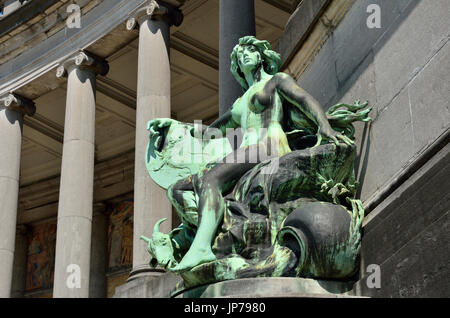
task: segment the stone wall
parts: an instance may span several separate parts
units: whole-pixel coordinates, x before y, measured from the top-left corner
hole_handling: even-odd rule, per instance
[[[360,286],[364,295],[389,297],[418,296],[450,296],[449,279],[439,279],[450,275],[450,246],[448,216],[449,207],[448,191],[450,187],[448,169],[444,164],[448,157],[448,135],[450,124],[450,83],[448,71],[450,67],[450,21],[446,12],[450,11],[450,2],[445,0],[359,0],[354,2],[339,24],[335,27],[309,65],[298,78],[298,83],[327,108],[339,102],[352,103],[356,100],[369,100],[374,109],[371,114],[372,123],[356,127],[359,152],[356,166],[357,176],[361,184],[359,194],[365,205],[373,210],[365,222],[365,232],[363,240],[363,265],[376,264],[381,265],[383,281],[381,290],[369,290]],[[381,28],[370,29],[367,25],[367,9],[370,4],[378,4],[381,9]],[[431,167],[424,173],[423,168],[432,161],[434,165],[440,165],[441,170]],[[299,11],[291,19],[301,19],[305,12]],[[295,32],[295,28],[288,28],[286,32]],[[293,36],[285,33],[284,37]]]

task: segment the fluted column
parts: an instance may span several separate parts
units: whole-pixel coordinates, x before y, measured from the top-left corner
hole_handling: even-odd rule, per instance
[[[94,152],[95,148],[95,87],[97,74],[106,75],[109,66],[102,60],[86,52],[80,52],[63,63],[57,70],[57,76],[61,77],[67,75],[67,93],[63,152],[58,211],[57,234],[55,262],[54,297],[76,298],[80,297],[84,298],[89,296],[89,285],[92,219],[93,211]]]
[[[220,115],[224,114],[233,104],[236,99],[242,95],[242,88],[234,78],[230,70],[231,65],[230,56],[234,47],[238,42],[241,37],[256,34],[255,27],[255,13],[254,0],[220,0],[220,29],[219,52],[219,109]]]
[[[167,198],[166,191],[160,188],[148,175],[145,164],[145,152],[149,138],[149,134],[145,127],[148,121],[155,118],[167,118],[171,116],[170,66],[169,37],[170,25],[180,25],[183,17],[180,11],[162,2],[153,0],[146,2],[144,6],[132,14],[126,25],[129,30],[139,27],[138,85],[137,90],[136,129],[135,160],[134,209],[133,268],[130,279],[133,279],[141,275],[154,274],[148,265],[150,256],[147,251],[146,244],[139,239],[141,235],[151,235],[154,224],[163,217],[169,220],[160,228],[164,231],[170,231],[172,215],[171,206]]]
[[[35,111],[35,107],[33,102],[18,95],[14,94],[9,94],[1,98],[0,109],[0,298],[5,298],[10,297],[12,280],[15,244],[18,199],[21,153],[23,118],[24,114],[33,115]]]

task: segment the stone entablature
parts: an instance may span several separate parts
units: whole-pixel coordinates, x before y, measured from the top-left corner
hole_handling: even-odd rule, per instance
[[[61,0],[49,5],[50,1],[32,0],[34,7],[39,3],[45,10],[41,12],[41,7],[34,9],[34,15],[30,17],[26,16],[15,23],[13,28],[7,25],[3,28],[0,28],[0,63],[4,63],[12,59],[16,56],[36,45],[55,34],[66,27],[66,20],[72,14],[67,7],[73,3]],[[81,10],[82,15],[87,13],[104,0],[97,0],[93,1],[85,0],[77,2]],[[22,10],[26,10],[26,5],[32,5],[27,3],[24,7],[19,9],[10,15],[22,15]],[[8,23],[5,16],[2,22]],[[9,16],[10,20],[13,17]]]
[[[131,11],[132,13],[144,0],[114,0],[109,1],[90,1],[89,11],[83,6],[81,21],[83,28],[79,29],[76,28],[68,29],[65,21],[59,21],[59,28],[54,24],[54,28],[51,32],[43,28],[37,33],[29,35],[34,38],[33,43],[29,42],[25,45],[24,40],[19,41],[19,51],[0,58],[0,96],[24,86],[45,73],[57,67],[68,57],[87,47],[98,40],[123,23],[124,25]],[[6,46],[6,41],[0,44],[0,51],[5,52],[1,45]],[[54,22],[57,23],[56,18],[59,13],[55,13]],[[64,9],[63,5],[56,12]],[[92,7],[92,3],[96,3],[96,6]],[[82,3],[89,1],[82,1]]]

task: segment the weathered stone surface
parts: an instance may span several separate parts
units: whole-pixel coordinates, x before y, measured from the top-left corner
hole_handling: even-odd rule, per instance
[[[428,62],[443,46],[448,41],[450,26],[450,21],[444,13],[450,11],[450,2],[443,0],[437,0],[435,1],[419,1],[414,5],[409,6],[402,14],[398,20],[383,36],[378,42],[374,48],[375,53],[376,85],[379,107],[385,108],[398,93]]]
[[[18,112],[5,109],[1,102],[0,111],[0,128],[1,136],[0,145],[1,149],[0,154],[0,162],[4,163],[0,167],[0,177],[6,177],[15,180],[19,179],[20,162],[22,131],[21,133],[23,122],[23,115]]]
[[[324,45],[319,54],[315,58],[298,80],[298,84],[312,95],[320,104],[326,108],[329,106],[329,102],[333,96],[337,93],[338,86],[338,82],[336,74],[334,53],[333,50],[333,41],[329,40]]]
[[[373,143],[372,127],[374,123],[365,123],[359,122],[354,124],[357,149],[357,156],[355,170],[358,182],[360,182],[360,188],[357,196],[363,201],[367,199],[380,187],[380,183],[377,172],[379,157]],[[332,104],[342,102],[352,102],[360,99],[369,101],[369,105],[373,108],[370,115],[373,121],[377,120],[378,113],[377,104],[377,96],[375,88],[375,74],[373,64],[373,54],[370,52],[369,54],[343,85],[332,100]]]
[[[380,264],[387,259],[417,235],[425,228],[434,222],[449,210],[450,195],[438,189],[448,189],[450,185],[448,178],[450,174],[450,164],[447,164],[440,172],[427,178],[429,181],[421,186],[398,206],[377,226],[369,232],[365,232],[362,249],[366,264]]]
[[[91,233],[93,206],[93,199],[95,136],[95,88],[96,74],[92,71],[82,69],[71,66],[68,76],[68,80],[63,153],[58,211],[57,238],[55,260],[55,274],[53,296],[57,298],[76,297],[89,297],[90,258],[91,250]],[[67,284],[68,274],[68,267],[71,263],[79,266],[79,274],[80,288],[70,288]]]
[[[426,228],[418,235],[411,240],[396,253],[386,260],[381,266],[381,289],[368,288],[366,284],[367,276],[363,277],[358,283],[356,287],[357,293],[365,296],[378,297],[449,297],[450,285],[448,278],[450,274],[450,216],[448,212]]]
[[[0,201],[2,204],[0,207],[0,233],[1,237],[0,242],[0,298],[6,298],[10,297],[11,286],[13,270],[13,264],[15,241],[16,219],[17,213],[18,181],[8,178],[0,177]]]
[[[55,274],[53,294],[53,298],[87,298],[89,294],[90,260],[91,234],[92,221],[82,216],[68,216],[58,219],[57,228],[56,257],[55,262]],[[68,267],[72,264],[78,266],[80,288],[70,288],[67,284],[70,275],[76,273],[74,267]],[[67,269],[71,269],[68,273]]]
[[[389,197],[374,211],[368,217],[363,229],[361,279],[356,285],[356,289],[359,295],[378,297],[448,297],[449,285],[448,276],[450,272],[450,262],[449,209],[450,195],[446,192],[450,186],[450,182],[448,178],[450,166],[448,159],[450,155],[450,146],[446,146],[439,152],[422,168]],[[381,265],[381,289],[371,289],[367,287],[366,281],[370,273],[365,273],[366,267],[371,264]]]
[[[375,71],[373,63],[374,57],[373,53],[369,51],[369,53],[357,68],[352,73],[350,77],[346,81],[341,83],[338,93],[333,99],[333,104],[341,102],[352,103],[357,100],[363,101],[368,100],[370,105],[373,109],[370,114],[371,119],[375,121],[378,115],[377,101],[377,97],[375,85]],[[355,126],[359,124],[357,122]]]
[[[448,71],[450,68],[450,45],[448,41],[447,43],[433,58],[427,65],[414,79],[408,88],[409,92],[412,118],[412,122],[414,133],[414,141],[416,150],[420,150],[427,146],[443,133],[450,128],[450,101],[449,97],[450,87],[450,82],[448,78]]]
[[[19,183],[19,176],[22,136],[23,115],[18,112],[5,109],[2,104],[0,107],[0,159],[1,164],[0,169],[0,265],[0,298],[5,297],[10,297],[12,277],[13,273],[13,263],[15,243],[15,235],[17,214]]]
[[[64,144],[62,170],[59,201],[58,216],[59,218],[67,216],[82,216],[92,221],[92,208],[94,165],[94,144],[80,140],[73,140]]]
[[[415,153],[413,137],[413,130],[410,112],[408,91],[404,89],[386,109],[379,114],[377,119],[372,123],[372,137],[373,145],[378,155],[378,160],[374,162],[381,186],[387,183],[393,175],[401,169]]]
[[[351,99],[369,99],[374,108],[370,116],[376,120],[370,125],[355,124],[359,148],[356,170],[361,189],[359,195],[366,204],[381,191],[395,191],[366,216],[362,246],[362,278],[357,286],[365,295],[377,297],[430,297],[448,295],[449,255],[448,216],[450,198],[445,190],[449,188],[448,173],[448,146],[445,155],[440,152],[440,159],[420,157],[448,131],[450,121],[448,95],[449,90],[448,71],[449,56],[448,39],[449,22],[444,12],[448,11],[450,3],[442,1],[356,1],[328,42],[333,42],[333,57],[325,45],[300,79],[298,83],[316,82],[322,65],[314,64],[324,56],[335,61],[339,87],[331,103],[347,102]],[[370,264],[381,264],[382,286],[380,290],[368,289],[365,280],[369,276],[364,267]],[[368,4],[378,4],[381,8],[382,29],[369,29],[365,23],[369,15],[366,11]],[[395,190],[389,188],[403,172],[419,160],[429,160]]]
[[[148,141],[146,126],[148,121],[155,118],[170,117],[170,107],[171,103],[170,88],[171,79],[169,53],[169,46],[170,30],[168,22],[153,20],[149,17],[140,24],[139,39],[138,78],[136,120],[136,127],[134,195],[134,224],[133,247],[133,270],[135,271],[140,268],[148,268],[148,254],[145,246],[140,239],[140,235],[148,235],[147,231],[161,218],[168,218],[167,225],[162,225],[162,230],[168,231],[171,225],[172,210],[165,191],[144,174],[145,170],[145,153]]]
[[[443,170],[445,170],[450,158],[450,145],[443,147],[443,148],[431,158],[425,164],[390,195],[387,199],[382,202],[365,218],[364,225],[364,230],[365,236],[374,229],[399,208],[406,201],[416,195],[417,189],[421,188],[426,184],[430,182]],[[434,191],[433,187],[428,191]]]
[[[319,280],[299,278],[279,277],[266,277],[264,278],[247,278],[221,282],[196,288],[174,296],[177,298],[202,298],[231,297],[235,298],[284,297],[313,298],[317,297],[336,298],[348,297],[353,296],[352,291],[352,284],[345,282]]]
[[[306,37],[311,26],[328,2],[327,0],[306,0],[302,1],[290,18],[286,25],[285,30],[282,36],[279,40],[274,50],[281,54],[282,62],[284,64],[296,50],[299,43]]]
[[[397,1],[385,0],[365,0],[361,1],[356,1],[342,22],[334,33],[334,37],[336,60],[336,70],[340,82],[345,82],[348,78],[371,51],[373,46],[388,29],[399,14]],[[380,6],[381,10],[381,28],[377,28],[369,29],[367,25],[367,19],[371,13],[367,13],[367,9],[370,4],[376,4]]]
[[[365,146],[361,147],[360,154],[357,160],[358,164],[356,173],[357,180],[360,184],[359,190],[356,197],[360,197],[363,202],[367,201],[371,196],[374,193],[379,189],[381,184],[378,175],[378,170],[380,166],[380,161],[379,157],[380,155],[377,150],[373,145],[373,136],[370,128],[373,124],[368,124],[365,133],[365,138],[364,145]]]
[[[161,275],[155,276],[149,276],[137,278],[128,282],[121,286],[116,288],[116,292],[113,298],[166,298],[170,297],[170,293],[182,279],[178,276],[171,273],[166,273]]]

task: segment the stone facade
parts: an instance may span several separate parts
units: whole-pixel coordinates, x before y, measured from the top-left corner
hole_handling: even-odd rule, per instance
[[[304,70],[296,75],[301,86],[310,92],[326,107],[342,102],[347,103],[368,99],[374,108],[371,114],[373,121],[369,124],[357,126],[358,150],[357,177],[361,185],[360,196],[369,212],[365,222],[362,248],[361,279],[357,285],[362,295],[377,297],[449,297],[450,284],[446,278],[450,272],[450,240],[448,229],[448,214],[449,210],[448,189],[450,185],[448,174],[448,135],[450,126],[449,87],[449,76],[447,71],[450,61],[449,33],[450,24],[444,12],[450,9],[448,1],[411,0],[407,1],[355,1],[338,25],[334,25],[312,60]],[[365,283],[370,273],[365,270],[369,264],[381,265],[381,288],[369,289]],[[367,24],[369,4],[377,4],[381,9],[381,28],[369,29]],[[279,43],[288,46],[283,39],[291,37],[297,32],[304,32],[302,26],[296,26],[293,21]],[[286,65],[291,72],[300,62],[301,50]],[[303,12],[299,11],[292,16],[291,21],[302,20]]]

